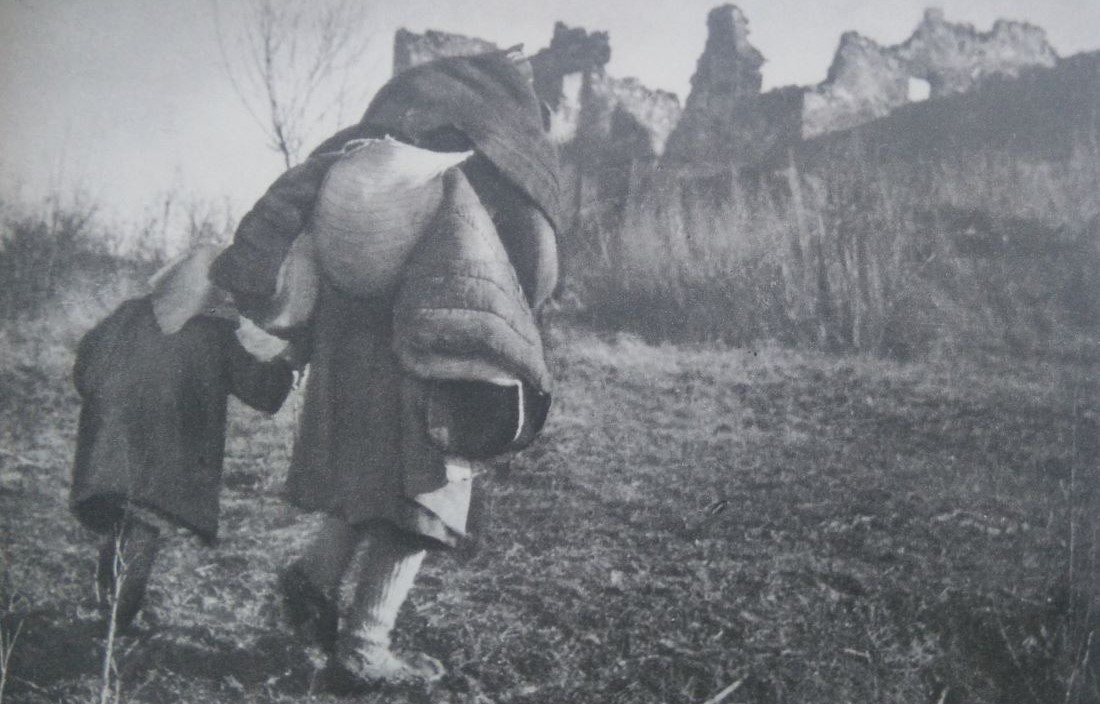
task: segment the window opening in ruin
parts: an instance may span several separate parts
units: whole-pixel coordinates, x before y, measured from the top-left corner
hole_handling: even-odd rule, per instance
[[[931,91],[931,86],[930,82],[924,79],[913,77],[908,78],[908,90],[907,97],[910,102],[918,102],[926,100],[930,97]]]

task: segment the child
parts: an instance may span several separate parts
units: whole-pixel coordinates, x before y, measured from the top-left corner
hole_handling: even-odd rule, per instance
[[[73,377],[82,402],[70,500],[73,511],[84,526],[105,536],[99,557],[96,580],[99,604],[109,615],[111,602],[117,600],[115,625],[126,628],[139,611],[157,550],[161,525],[184,526],[209,543],[216,538],[225,435],[227,397],[231,393],[254,408],[271,414],[278,410],[292,386],[296,349],[290,345],[271,362],[260,362],[245,350],[235,335],[239,317],[227,294],[210,284],[206,274],[217,250],[206,246],[165,269],[152,279],[153,293],[126,302],[84,336],[78,347]]]

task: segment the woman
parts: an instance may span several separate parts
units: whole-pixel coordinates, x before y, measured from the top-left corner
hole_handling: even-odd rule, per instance
[[[532,90],[529,64],[511,52],[497,52],[473,57],[443,59],[405,71],[381,89],[360,123],[327,140],[307,162],[281,176],[242,221],[232,246],[215,262],[212,275],[257,322],[270,317],[280,269],[292,244],[313,220],[324,181],[350,141],[391,139],[432,152],[473,152],[471,156],[445,174],[442,212],[405,266],[399,287],[364,294],[322,273],[309,331],[312,351],[305,406],[287,484],[287,499],[301,508],[326,512],[326,521],[305,554],[279,578],[291,625],[329,654],[330,688],[341,689],[382,681],[433,681],[444,674],[441,663],[423,654],[397,654],[390,649],[390,632],[428,549],[451,548],[464,534],[472,484],[482,458],[524,446],[541,427],[549,402],[549,380],[533,315],[554,289],[557,273],[555,233],[560,211],[556,152],[544,133],[541,107]],[[362,542],[367,543],[355,577],[355,598],[338,630],[337,592]],[[488,301],[500,315],[484,317],[473,300]]]

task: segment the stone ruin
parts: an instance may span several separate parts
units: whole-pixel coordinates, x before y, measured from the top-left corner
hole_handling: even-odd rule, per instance
[[[1059,59],[1040,28],[1018,22],[998,21],[990,32],[980,34],[971,25],[946,22],[940,10],[927,10],[919,26],[906,42],[886,48],[852,31],[843,35],[825,81],[813,87],[787,87],[760,93],[762,56],[748,41],[748,20],[735,5],[722,5],[708,15],[708,39],[696,70],[682,119],[668,142],[668,163],[703,171],[770,161],[801,141],[875,120],[914,100],[970,91],[989,76],[1018,76],[1026,67],[1052,67]]]
[[[590,143],[618,142],[621,136],[612,130],[617,125],[643,133],[645,137],[639,143],[639,158],[653,159],[661,155],[668,137],[680,116],[679,100],[673,93],[647,88],[634,78],[619,79],[606,74],[604,67],[610,59],[610,41],[606,32],[588,32],[580,28],[571,28],[559,22],[555,26],[550,45],[531,56],[537,94],[551,109],[552,135],[557,144],[566,145],[580,138]],[[401,28],[395,36],[394,73],[439,57],[474,54],[500,48],[494,44],[480,39],[433,31],[418,35]]]
[[[393,74],[398,74],[412,67],[439,58],[472,55],[489,52],[498,48],[491,42],[461,35],[430,30],[422,34],[416,34],[402,28],[395,33],[394,45]]]
[[[941,10],[929,9],[913,34],[903,43],[886,48],[854,32],[843,34],[826,81],[805,93],[802,137],[807,138],[858,125],[883,116],[916,98],[934,98],[970,91],[989,76],[1018,76],[1026,67],[1053,67],[1059,59],[1042,29],[1025,23],[997,21],[990,32],[979,33],[971,25],[946,22]]]
[[[608,33],[569,27],[556,23],[550,45],[531,56],[536,94],[550,109],[550,135],[561,148],[563,168],[575,214],[600,208],[600,204],[620,202],[623,194],[629,192],[632,173],[654,167],[664,152],[666,143],[682,112],[678,98],[670,92],[648,89],[636,79],[609,76],[604,69],[611,55]],[[483,40],[434,32],[419,35],[400,29],[395,38],[395,72],[438,57],[477,53],[499,48]],[[618,208],[603,209],[612,217]]]
[[[707,16],[708,37],[691,82],[691,90],[682,109],[675,94],[648,88],[635,79],[613,77],[604,70],[611,56],[610,40],[606,32],[591,32],[557,23],[549,46],[531,56],[536,92],[551,110],[551,136],[559,145],[575,211],[584,220],[610,226],[637,182],[652,174],[659,164],[667,171],[690,175],[707,175],[777,162],[802,141],[876,120],[915,100],[969,91],[991,76],[1016,76],[1029,67],[1052,67],[1059,59],[1041,29],[1025,23],[998,21],[989,32],[977,32],[972,25],[947,22],[940,10],[927,10],[921,23],[905,42],[886,48],[852,31],[843,35],[825,80],[818,85],[761,91],[764,57],[749,41],[748,20],[738,7],[727,4],[714,8]],[[431,31],[418,35],[401,29],[395,37],[394,72],[438,57],[477,53],[498,48],[485,40]]]

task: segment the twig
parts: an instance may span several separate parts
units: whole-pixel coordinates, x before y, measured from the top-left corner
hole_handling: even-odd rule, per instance
[[[995,613],[995,618],[1000,636],[1014,666],[1020,672],[1026,672],[1026,668],[1023,665],[1008,635],[1003,622],[999,613]],[[1032,701],[1036,703],[1040,701],[1038,694],[1033,687],[1031,682],[1025,678],[1024,683]]]
[[[1068,681],[1065,698],[1065,703],[1070,704],[1075,686],[1078,672],[1086,668],[1090,655],[1092,641],[1095,631],[1090,631],[1085,642],[1084,649],[1084,653],[1079,662],[1075,664]]]
[[[1067,501],[1068,505],[1069,529],[1069,544],[1068,583],[1071,590],[1074,586],[1077,539],[1077,515],[1075,501],[1077,492],[1078,440],[1078,427],[1080,415],[1080,401],[1079,397],[1081,384],[1077,383],[1074,387],[1072,417],[1071,449],[1070,466],[1070,483]],[[1070,617],[1073,617],[1074,604],[1071,599],[1070,608]],[[1079,355],[1078,363],[1082,362]]]
[[[128,694],[127,701],[133,701],[137,695],[152,683],[156,676],[156,670],[148,673],[140,685],[131,689]]]
[[[13,676],[11,681],[17,682],[22,686],[44,695],[44,696],[48,694],[48,690],[44,687],[30,680],[20,676]]]
[[[10,457],[20,463],[37,467],[38,463],[24,456],[0,446],[0,454]]]
[[[126,565],[123,555],[124,531],[121,523],[115,538],[114,558],[112,562],[113,583],[111,592],[109,596],[111,609],[108,618],[108,629],[101,674],[102,684],[100,695],[100,704],[110,704],[112,695],[112,671],[114,675],[114,701],[118,702],[120,693],[117,668],[114,659],[114,647],[117,628],[116,622]]]
[[[719,692],[713,697],[702,704],[719,704],[731,695],[742,686],[746,678],[743,677],[725,688]]]
[[[870,654],[867,652],[845,647],[841,649],[842,653],[851,657],[870,663],[872,659]]]
[[[0,627],[0,703],[3,702],[9,666],[10,657],[14,649],[15,644],[20,634],[23,622],[20,618],[11,634],[5,633],[6,629]]]

